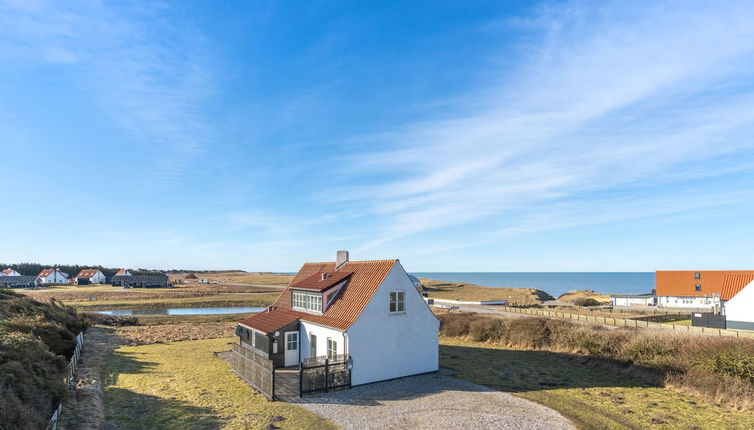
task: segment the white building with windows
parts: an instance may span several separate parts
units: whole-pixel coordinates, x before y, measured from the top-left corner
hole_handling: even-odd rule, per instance
[[[104,274],[98,269],[84,269],[79,272],[74,279],[74,282],[78,285],[98,284],[102,284],[106,282],[106,278]]]
[[[336,262],[305,264],[272,306],[241,321],[236,330],[242,347],[250,348],[267,356],[276,368],[298,366],[302,360],[316,358],[341,359],[348,357],[352,366],[350,383],[357,385],[430,372],[438,371],[438,340],[439,322],[398,260],[349,261],[347,251],[338,251]]]
[[[58,268],[53,269],[45,269],[41,271],[38,276],[40,280],[43,285],[60,285],[69,283],[69,275]]]

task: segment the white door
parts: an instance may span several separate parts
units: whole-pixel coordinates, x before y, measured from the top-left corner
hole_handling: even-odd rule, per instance
[[[290,366],[299,364],[299,332],[285,332],[285,366]]]

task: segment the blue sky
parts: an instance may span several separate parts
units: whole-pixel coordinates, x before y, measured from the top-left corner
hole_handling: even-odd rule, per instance
[[[304,261],[332,260],[337,249],[349,249],[355,259],[400,258],[409,271],[647,271],[677,268],[752,268],[754,251],[754,6],[749,2],[384,2],[69,2],[0,0],[0,144],[5,160],[1,182],[6,206],[0,217],[4,230],[0,261],[34,261],[134,267],[294,271]]]

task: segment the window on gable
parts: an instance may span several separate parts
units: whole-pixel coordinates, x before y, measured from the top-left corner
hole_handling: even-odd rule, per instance
[[[701,284],[696,284],[695,287],[695,291],[702,291],[702,287]]]
[[[694,277],[694,279],[700,279],[701,277],[701,276],[700,272],[695,272]]]
[[[390,301],[389,312],[394,313],[405,312],[404,291],[400,290],[398,291],[390,291]]]

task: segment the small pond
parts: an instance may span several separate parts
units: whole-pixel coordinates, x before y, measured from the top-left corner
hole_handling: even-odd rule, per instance
[[[95,311],[98,313],[117,316],[146,315],[216,315],[242,313],[252,313],[259,312],[265,309],[264,307],[201,307],[199,308],[179,308],[157,309],[129,309],[105,310]]]

